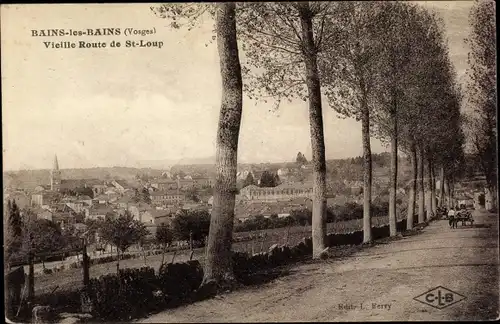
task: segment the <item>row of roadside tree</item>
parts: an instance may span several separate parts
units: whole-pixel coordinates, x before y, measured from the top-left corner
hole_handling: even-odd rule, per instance
[[[411,157],[413,168],[413,180],[408,199],[408,228],[413,225],[414,210],[418,210],[418,220],[422,222],[434,212],[435,179],[439,174],[442,192],[453,193],[463,159],[464,136],[460,107],[463,95],[451,63],[442,20],[434,13],[414,3],[406,2],[288,2],[274,3],[167,4],[151,9],[159,16],[170,20],[173,28],[193,28],[204,14],[214,17],[222,83],[222,99],[216,145],[217,173],[203,285],[218,285],[235,281],[231,269],[231,247],[235,201],[237,152],[244,94],[258,100],[273,100],[277,106],[284,100],[302,100],[308,103],[312,150],[313,185],[314,189],[312,220],[313,257],[318,257],[326,246],[326,172],[323,115],[324,102],[342,115],[354,117],[362,122],[364,176],[364,242],[371,242],[371,195],[372,169],[370,137],[379,137],[391,146],[391,168],[389,214],[391,235],[396,235],[396,195],[398,152],[404,152]],[[425,207],[425,182],[430,196]],[[482,46],[494,46],[495,42],[488,39]],[[480,19],[476,19],[476,27],[480,29]],[[490,123],[494,117],[490,114],[486,119]],[[481,11],[481,4],[477,4],[475,11]],[[486,9],[486,16],[495,15]],[[443,196],[438,203],[443,204]]]

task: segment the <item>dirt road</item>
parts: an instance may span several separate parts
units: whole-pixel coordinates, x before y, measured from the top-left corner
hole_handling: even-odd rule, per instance
[[[478,211],[474,213],[475,225],[450,229],[446,220],[437,221],[431,224],[418,235],[364,249],[344,259],[336,259],[292,266],[289,274],[264,285],[250,287],[208,300],[162,312],[140,321],[144,323],[203,322],[348,321],[384,321],[479,320],[490,320],[498,317],[499,297],[498,264],[498,216]],[[462,295],[466,298],[441,310],[412,299],[438,286],[443,287]],[[447,292],[442,290],[426,297],[430,300]]]

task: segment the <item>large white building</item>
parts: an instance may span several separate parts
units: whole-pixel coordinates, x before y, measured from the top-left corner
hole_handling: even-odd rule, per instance
[[[312,185],[297,183],[285,183],[275,187],[260,187],[253,185],[248,186],[241,189],[237,199],[241,200],[258,201],[264,201],[268,202],[277,201],[284,201],[291,200],[297,198],[312,198],[313,192]]]

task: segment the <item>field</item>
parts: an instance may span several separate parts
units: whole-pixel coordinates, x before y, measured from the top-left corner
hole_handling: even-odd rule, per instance
[[[255,253],[268,250],[273,244],[281,244],[296,245],[306,237],[310,236],[311,230],[311,226],[294,226],[296,227],[272,229],[250,232],[235,233],[235,238],[240,237],[247,237],[252,234],[255,238],[251,241],[239,242],[233,243],[233,251]],[[75,269],[71,268],[52,274],[40,274],[35,277],[35,294],[49,293],[53,291],[72,290],[79,288],[83,286],[83,276],[82,269]],[[120,261],[120,268],[139,268],[145,266],[152,267],[158,269],[161,263],[162,255],[147,256],[145,261],[143,257]],[[362,229],[362,219],[328,224],[328,233],[347,233]],[[95,278],[110,273],[116,272],[116,262],[104,263],[90,266],[90,277]],[[178,262],[187,261],[190,256],[190,250],[184,250],[176,253],[174,262]],[[376,227],[388,224],[388,216],[373,218],[372,223],[374,227]],[[199,259],[203,264],[204,248],[194,249],[193,259]],[[165,254],[165,262],[170,262],[173,256],[173,252]]]

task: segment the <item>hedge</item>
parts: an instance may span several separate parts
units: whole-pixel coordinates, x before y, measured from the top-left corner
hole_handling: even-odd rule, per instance
[[[139,269],[121,269],[118,274],[109,274],[96,279],[91,279],[88,292],[88,296],[91,302],[92,312],[95,317],[106,320],[127,320],[133,317],[139,316],[148,309],[150,304],[154,303],[154,297],[153,293],[156,288],[156,279],[154,269],[150,267],[143,267]]]
[[[203,279],[203,268],[198,260],[180,263],[164,264],[155,275],[154,268],[146,267],[138,269],[121,269],[118,274],[114,273],[90,280],[89,288],[87,292],[94,318],[107,321],[126,320],[139,317],[157,308],[163,308],[170,303],[184,302],[195,295]],[[302,242],[292,247],[273,245],[267,253],[261,253],[251,256],[247,253],[237,252],[233,253],[232,258],[234,275],[238,281],[244,284],[250,283],[252,275],[283,265],[298,261],[312,254],[312,238],[305,238]],[[59,308],[63,305],[71,306],[74,312],[75,305],[81,303],[81,290],[68,292],[56,293],[49,296],[41,296],[37,298],[40,304],[55,306]],[[346,234],[329,234],[327,242],[328,246],[355,245],[361,244],[363,239],[362,230]],[[389,225],[374,227],[372,231],[373,239],[377,240],[389,236]],[[400,232],[406,230],[406,220],[397,222],[397,228]],[[418,225],[424,228],[428,223]]]
[[[195,260],[182,263],[166,264],[161,267],[157,275],[152,267],[143,267],[139,269],[121,269],[118,274],[109,274],[95,279],[91,279],[88,294],[91,304],[92,313],[94,317],[103,320],[126,320],[139,317],[165,303],[182,301],[191,296],[201,284],[203,277],[203,270],[199,261]]]
[[[159,270],[157,278],[158,278],[158,284],[166,300],[170,301],[182,299],[187,297],[199,287],[203,278],[203,270],[199,260],[194,260],[183,263],[164,264]]]

